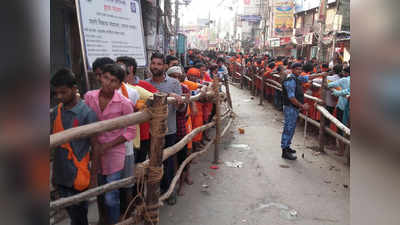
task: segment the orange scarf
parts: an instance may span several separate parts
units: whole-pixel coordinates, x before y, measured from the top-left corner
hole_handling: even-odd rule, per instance
[[[122,83],[121,87],[121,91],[122,95],[129,99],[129,97],[126,87],[124,83]]]

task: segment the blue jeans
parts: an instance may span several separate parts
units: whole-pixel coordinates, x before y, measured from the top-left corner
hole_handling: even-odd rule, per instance
[[[290,106],[284,106],[283,109],[285,121],[284,122],[284,127],[281,140],[281,147],[282,149],[286,149],[290,147],[292,139],[294,135],[296,127],[297,119],[299,114],[299,110],[297,108]]]
[[[104,204],[107,212],[108,220],[108,224],[114,224],[118,222],[119,221],[120,213],[120,196],[119,189],[112,190],[112,191],[104,193]],[[115,181],[120,180],[122,177],[122,170],[109,175],[103,175],[99,174],[98,177],[98,186],[102,185]]]
[[[71,221],[71,225],[88,225],[88,220],[87,216],[88,212],[88,203],[87,201],[83,201],[65,208],[67,211]],[[62,186],[57,186],[57,190],[60,195],[60,197],[69,197],[76,194],[80,193],[80,192],[72,188],[70,188]]]

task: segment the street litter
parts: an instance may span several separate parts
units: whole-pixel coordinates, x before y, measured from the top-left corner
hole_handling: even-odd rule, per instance
[[[297,211],[293,209],[291,210],[290,210],[289,214],[294,217],[298,216],[297,215]]]
[[[250,150],[250,149],[249,145],[245,144],[232,144],[228,146],[231,148],[238,148],[246,150]]]
[[[211,169],[215,169],[213,170],[219,169],[219,166],[215,165],[210,166]]]
[[[321,154],[321,152],[313,152],[312,155],[317,156]]]
[[[296,210],[293,209],[289,211],[287,210],[281,210],[280,213],[281,217],[283,217],[289,220],[292,220],[296,218],[298,214]]]
[[[244,134],[245,132],[246,131],[242,128],[238,128],[238,130],[240,134]]]
[[[225,165],[229,167],[238,168],[242,168],[243,166],[243,162],[242,162],[235,160],[232,162],[225,162]]]
[[[290,166],[286,165],[280,165],[281,168],[290,168]]]
[[[278,203],[270,202],[272,203],[264,204],[259,204],[261,205],[257,208],[256,209],[256,210],[260,210],[266,208],[274,207],[280,209],[284,209],[288,210],[289,208],[288,206]]]
[[[246,100],[242,100],[245,102],[251,102],[251,99],[244,99]]]

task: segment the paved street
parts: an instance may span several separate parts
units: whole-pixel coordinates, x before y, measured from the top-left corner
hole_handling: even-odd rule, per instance
[[[200,159],[198,164],[192,165],[192,176],[195,183],[191,187],[185,186],[185,196],[179,198],[175,206],[164,206],[161,210],[161,224],[166,225],[204,225],[217,224],[221,225],[248,224],[260,225],[265,224],[281,225],[291,224],[314,225],[349,225],[349,190],[347,186],[349,182],[349,168],[345,164],[345,160],[336,157],[328,149],[327,154],[319,155],[312,150],[317,144],[315,137],[306,140],[306,146],[304,145],[303,126],[298,126],[293,143],[294,148],[298,151],[299,160],[293,162],[284,160],[280,156],[280,137],[282,129],[283,115],[268,103],[263,106],[258,106],[259,98],[251,99],[249,92],[231,86],[232,96],[234,103],[233,107],[237,117],[230,131],[223,140],[221,156],[221,161],[226,162],[238,161],[243,162],[243,168],[234,168],[221,164],[218,170],[209,169],[213,157],[212,150]],[[245,135],[238,134],[238,128],[245,128]],[[203,184],[209,187],[204,189]],[[304,159],[300,156],[304,153]]]

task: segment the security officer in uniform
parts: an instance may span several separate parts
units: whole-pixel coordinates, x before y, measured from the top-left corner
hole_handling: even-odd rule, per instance
[[[307,111],[309,109],[309,105],[306,103],[304,103],[304,93],[302,84],[314,78],[321,76],[321,74],[317,74],[305,76],[300,76],[302,65],[301,63],[294,63],[291,68],[292,69],[292,73],[288,75],[283,81],[283,85],[282,92],[284,117],[285,117],[284,127],[281,140],[282,158],[290,160],[297,160],[296,151],[291,148],[290,145],[295,132],[296,124],[299,112],[301,110]]]

